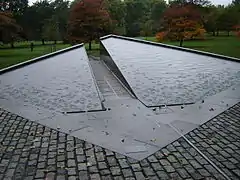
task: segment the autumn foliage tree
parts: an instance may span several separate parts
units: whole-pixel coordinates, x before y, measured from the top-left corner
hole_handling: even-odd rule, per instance
[[[237,37],[240,39],[240,25],[235,25],[233,28]]]
[[[88,42],[89,42],[89,50],[91,50],[91,43],[92,41],[97,39],[101,36],[107,34],[110,30],[110,26],[111,22],[109,14],[107,11],[103,0],[81,0],[83,1],[76,2],[73,6],[71,10],[69,19],[68,24],[68,37],[71,42],[71,43]]]
[[[180,46],[182,46],[184,40],[189,39],[191,39],[199,35],[201,35],[202,37],[204,31],[203,26],[201,22],[201,16],[197,9],[193,5],[189,4],[185,4],[183,5],[173,5],[168,8],[164,13],[163,22],[163,30],[164,30],[167,37],[168,38],[172,40],[176,40],[180,42]]]
[[[14,40],[18,37],[20,32],[21,32],[21,27],[18,25],[13,17],[12,13],[6,12],[0,12],[0,41],[2,41],[4,43],[11,43],[11,46],[13,49],[14,45]]]

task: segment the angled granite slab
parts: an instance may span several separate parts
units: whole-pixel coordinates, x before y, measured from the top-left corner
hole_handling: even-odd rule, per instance
[[[102,108],[98,90],[95,84],[90,67],[88,63],[88,58],[85,49],[83,45],[78,45],[73,47],[72,47],[31,60],[0,71],[0,100],[7,100],[25,107],[25,108],[29,107],[30,108],[34,107],[54,112],[78,111],[91,110],[101,110]],[[7,106],[7,104],[2,101],[1,106]]]
[[[194,103],[208,96],[210,96],[220,92],[232,86],[240,83],[240,61],[239,59],[183,48],[145,41],[132,38],[128,38],[114,35],[109,35],[101,39],[101,58],[114,70],[122,77],[121,80],[125,81],[136,96],[147,106],[170,105]]]

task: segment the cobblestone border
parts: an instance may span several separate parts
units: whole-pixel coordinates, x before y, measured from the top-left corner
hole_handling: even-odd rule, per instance
[[[55,179],[59,180],[68,179],[72,180],[77,179],[83,180],[88,179],[150,179],[223,179],[225,178],[192,147],[182,137],[142,161],[138,161],[89,143],[51,129],[30,121],[1,109],[0,112],[0,174],[0,179]],[[227,152],[226,156],[232,155],[230,159],[224,159],[218,166],[222,168],[227,166],[229,171],[234,163],[235,165],[232,171],[235,176],[230,176],[234,179],[238,178],[236,166],[239,171],[239,141],[234,137],[235,133],[239,138],[239,109],[240,103],[239,103],[207,123],[187,134],[186,137],[202,151],[206,150],[215,154],[215,159],[219,157],[225,157],[221,153]],[[224,122],[226,117],[228,117],[228,127],[226,131],[231,134],[222,134],[220,137],[215,135],[220,140],[217,144],[204,141],[213,132],[221,133],[224,127],[218,124]],[[219,147],[218,153],[214,153],[213,147]],[[226,142],[228,147],[226,152]],[[223,169],[226,174],[228,172]]]

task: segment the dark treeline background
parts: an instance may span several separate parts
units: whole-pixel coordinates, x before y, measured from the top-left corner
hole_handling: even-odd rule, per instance
[[[207,0],[176,0],[170,1],[168,5],[164,0],[105,0],[105,4],[111,18],[112,19],[111,32],[117,34],[135,37],[138,36],[155,36],[156,33],[160,31],[162,22],[161,19],[166,8],[174,4],[179,4],[190,3],[195,5],[201,13],[201,19],[206,31],[214,36],[218,36],[219,31],[225,31],[227,36],[235,25],[239,25],[240,21],[240,0],[235,0],[227,6],[216,6]],[[68,39],[67,34],[68,21],[71,8],[78,0],[72,2],[65,0],[55,0],[51,1],[45,0],[38,1],[30,6],[27,0],[1,0],[0,19],[0,40],[4,43],[11,43],[13,47],[13,42],[19,40],[41,40],[43,44],[47,40],[67,42]]]

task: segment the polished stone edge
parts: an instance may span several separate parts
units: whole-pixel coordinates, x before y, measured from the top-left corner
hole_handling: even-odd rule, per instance
[[[64,49],[58,50],[58,51],[47,54],[44,55],[39,57],[28,60],[29,61],[22,62],[18,64],[16,64],[12,66],[4,68],[0,70],[0,75],[7,72],[11,71],[24,66],[37,62],[41,60],[43,60],[50,57],[66,52],[80,47],[84,47],[83,44],[84,46],[83,42],[82,44],[75,45]]]
[[[212,53],[203,51],[196,50],[187,48],[181,47],[170,45],[165,44],[161,43],[158,43],[145,40],[139,39],[128,37],[122,36],[111,34],[110,35],[104,36],[100,38],[101,41],[110,38],[114,38],[126,40],[130,41],[134,41],[135,42],[147,44],[157,46],[179,50],[187,52],[189,52],[202,55],[208,56],[216,58],[218,58],[231,61],[240,62],[240,59],[238,58],[222,55]]]

